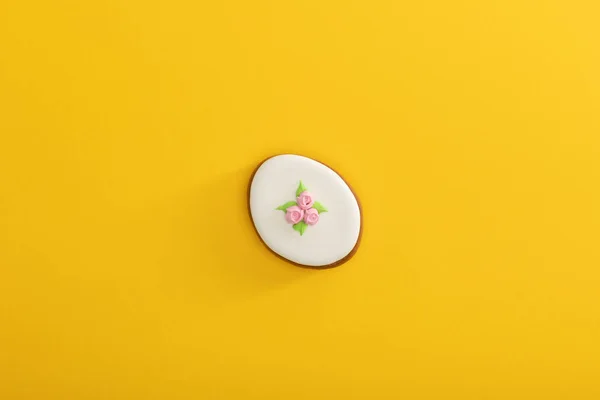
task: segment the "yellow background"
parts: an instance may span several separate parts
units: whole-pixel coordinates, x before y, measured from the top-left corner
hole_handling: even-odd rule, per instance
[[[563,0],[453,1],[284,1],[100,0],[0,1],[0,399],[600,399],[600,6],[594,1]],[[246,185],[252,170],[264,157],[283,152],[303,153],[328,163],[346,178],[363,201],[364,241],[353,261],[328,271],[303,270],[284,263],[261,246],[246,211]]]

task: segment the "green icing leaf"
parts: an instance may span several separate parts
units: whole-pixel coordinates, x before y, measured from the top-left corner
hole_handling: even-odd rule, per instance
[[[294,206],[297,204],[296,201],[289,201],[280,206],[275,209],[277,210],[281,210],[285,212],[286,212],[287,208]]]
[[[301,180],[298,187],[298,188],[296,192],[296,197],[297,197],[303,192],[307,190],[307,189],[302,182]]]
[[[298,223],[293,225],[293,229],[299,232],[301,236],[302,235],[303,235],[308,225],[306,222],[302,221],[301,221]]]
[[[320,214],[328,211],[322,204],[318,202],[314,202],[313,207],[314,208],[318,211],[319,215]]]

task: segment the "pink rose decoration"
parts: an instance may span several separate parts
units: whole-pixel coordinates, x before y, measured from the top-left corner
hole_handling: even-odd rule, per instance
[[[304,210],[297,206],[292,206],[286,209],[286,217],[285,215],[286,220],[290,223],[295,224],[301,221],[304,215]]]
[[[317,210],[313,208],[312,208],[305,211],[304,220],[308,225],[314,225],[318,223],[319,219],[319,214]]]
[[[302,236],[310,225],[315,225],[319,222],[320,214],[328,212],[327,208],[319,202],[314,201],[313,196],[304,185],[302,181],[300,181],[296,192],[296,199],[292,201],[288,201],[275,208],[275,210],[282,210],[285,214],[285,218],[288,223],[293,224],[293,230],[297,231]]]
[[[297,198],[297,203],[300,208],[304,210],[308,210],[309,209],[313,206],[314,202],[314,200],[311,194],[307,191],[303,191]]]

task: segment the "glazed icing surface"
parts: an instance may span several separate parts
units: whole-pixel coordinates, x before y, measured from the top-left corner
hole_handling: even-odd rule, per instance
[[[277,254],[295,263],[315,267],[330,265],[344,258],[353,250],[359,239],[361,227],[361,217],[358,201],[345,181],[333,170],[321,163],[306,157],[295,155],[279,155],[266,160],[257,170],[250,185],[250,212],[257,231],[264,243]],[[287,220],[285,211],[276,209],[293,199],[301,181],[318,201],[327,206],[327,212],[320,213],[318,223],[307,228],[302,235],[295,231]]]

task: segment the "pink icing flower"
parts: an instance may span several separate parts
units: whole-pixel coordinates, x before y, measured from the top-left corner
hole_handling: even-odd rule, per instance
[[[286,209],[286,220],[290,223],[295,224],[301,221],[304,215],[304,210],[297,206],[292,206]]]
[[[305,211],[304,220],[308,225],[315,225],[318,223],[319,219],[319,214],[317,210],[313,208],[312,208]]]
[[[304,210],[308,210],[312,207],[314,203],[314,198],[313,200],[312,194],[307,191],[303,191],[297,198],[297,202],[299,207]]]

